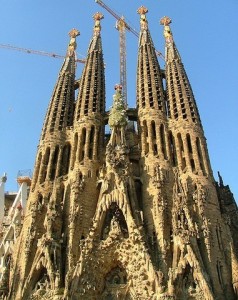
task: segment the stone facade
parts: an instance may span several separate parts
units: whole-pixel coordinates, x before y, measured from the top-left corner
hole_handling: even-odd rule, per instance
[[[12,250],[11,259],[8,263],[6,288],[2,290],[0,299],[18,300],[37,299],[179,299],[233,300],[238,298],[238,248],[237,239],[238,209],[228,186],[224,186],[221,176],[219,184],[214,181],[203,130],[193,93],[170,28],[171,20],[167,17],[161,18],[166,44],[166,72],[160,69],[152,39],[149,31],[145,7],[139,8],[141,30],[139,40],[137,79],[137,109],[127,109],[124,104],[120,85],[116,85],[113,106],[109,114],[105,112],[105,84],[100,22],[103,17],[100,13],[94,15],[95,22],[93,36],[89,46],[87,59],[79,84],[79,92],[75,102],[75,54],[77,30],[71,30],[67,55],[59,74],[47,112],[36,158],[35,169],[22,230]],[[104,133],[106,123],[111,127],[110,135]]]

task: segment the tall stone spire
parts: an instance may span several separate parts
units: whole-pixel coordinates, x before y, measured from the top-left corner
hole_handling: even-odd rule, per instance
[[[34,175],[33,174],[32,188],[33,190],[37,183],[42,184],[47,180],[51,181],[60,176],[68,174],[69,164],[71,147],[69,143],[67,143],[67,129],[73,125],[73,120],[75,100],[75,87],[76,55],[75,51],[77,46],[76,41],[76,37],[80,35],[79,31],[77,29],[73,29],[69,32],[70,40],[67,50],[66,57],[61,68],[46,115],[42,131],[40,142],[36,159]],[[64,165],[60,165],[62,161]]]
[[[231,285],[227,286],[227,291],[224,289],[223,278],[227,264],[224,256],[223,247],[220,242],[221,237],[221,233],[219,229],[222,222],[222,218],[209,159],[206,142],[194,96],[180,56],[176,46],[174,40],[170,27],[171,19],[167,17],[163,17],[160,22],[164,27],[164,35],[166,43],[166,82],[168,109],[168,124],[170,132],[170,152],[172,153],[173,179],[173,188],[171,202],[171,233],[173,237],[173,243],[171,244],[172,254],[172,262],[169,274],[168,289],[174,288],[174,293],[179,299],[184,297],[179,292],[183,289],[175,282],[179,282],[182,274],[179,270],[181,264],[184,264],[183,269],[190,273],[193,282],[197,282],[196,287],[196,294],[201,288],[200,282],[204,282],[202,288],[206,295],[207,299],[214,299],[216,295],[221,295],[221,299],[225,298],[226,293],[228,298],[234,299]],[[186,255],[188,255],[192,260],[187,260]],[[190,269],[192,265],[194,269]]]
[[[80,32],[76,29],[72,29],[69,33],[70,39],[67,50],[66,57],[61,68],[48,108],[45,119],[42,131],[40,142],[36,159],[34,175],[33,174],[32,188],[33,190],[38,181],[41,185],[47,180],[54,180],[54,178],[64,175],[68,172],[70,153],[70,148],[69,144],[66,144],[67,136],[67,128],[73,124],[73,120],[75,96],[75,87],[76,55],[75,51],[77,46],[76,37],[80,35]],[[61,161],[64,161],[64,166],[60,167]]]
[[[61,251],[60,240],[64,231],[62,231],[62,210],[65,210],[64,201],[64,190],[69,170],[71,151],[71,145],[69,139],[69,126],[73,126],[74,99],[75,65],[75,60],[76,38],[79,34],[78,30],[74,29],[69,32],[70,40],[68,47],[66,57],[60,71],[58,80],[55,86],[46,116],[38,149],[31,189],[28,200],[27,211],[27,219],[25,220],[21,234],[20,241],[24,244],[23,249],[20,243],[13,259],[13,268],[19,275],[13,279],[10,294],[13,299],[28,299],[30,294],[34,288],[34,279],[35,273],[38,267],[36,265],[40,266],[40,277],[50,280],[54,286],[55,279],[58,283],[62,280],[61,263]],[[49,265],[48,270],[38,261],[47,253],[49,254],[54,247],[58,249],[55,253],[58,261],[55,265],[47,258]],[[20,255],[22,259],[20,263],[19,260]],[[49,279],[49,273],[52,277]]]
[[[122,85],[116,85],[112,108],[109,114],[108,123],[111,129],[111,135],[104,132],[106,119],[104,66],[100,33],[102,14],[95,13],[93,37],[89,46],[87,59],[80,82],[77,101],[74,105],[75,39],[79,31],[72,30],[66,59],[62,67],[48,111],[38,150],[35,169],[23,224],[18,216],[13,231],[9,230],[12,236],[22,230],[15,244],[11,242],[7,248],[2,243],[1,250],[4,269],[0,269],[0,299],[17,300],[30,300],[123,299],[177,299],[236,300],[238,293],[238,277],[237,206],[228,186],[224,185],[221,176],[219,185],[215,184],[209,164],[205,138],[192,92],[169,26],[171,21],[167,16],[160,21],[165,27],[166,49],[166,77],[167,99],[164,94],[161,71],[157,60],[146,17],[147,9],[141,6],[138,11],[141,25],[138,59],[137,80],[137,110],[126,109],[122,94]],[[73,124],[71,111],[76,104]],[[128,119],[138,123],[132,127]],[[0,196],[6,200],[3,190]]]
[[[165,114],[165,105],[163,89],[162,81],[162,77],[155,50],[153,42],[149,31],[147,17],[146,19],[146,14],[148,11],[147,7],[141,6],[137,11],[140,16],[140,25],[141,29],[139,39],[139,50],[137,72],[137,104],[140,111],[143,109],[153,109],[161,111]]]
[[[141,158],[140,160],[141,170],[147,170],[141,172],[141,182],[144,182],[141,186],[142,200],[142,211],[147,237],[147,241],[154,264],[156,268],[160,267],[166,275],[167,269],[169,257],[168,252],[168,244],[170,241],[170,223],[165,220],[169,217],[166,211],[166,204],[170,196],[166,190],[170,178],[166,175],[171,171],[170,160],[169,142],[168,125],[162,75],[149,29],[146,14],[149,10],[142,5],[137,11],[140,16],[140,28],[139,47],[137,71],[137,101],[139,128],[139,134],[141,149]],[[159,251],[166,258],[160,265],[157,259]],[[168,222],[166,227],[165,222]]]
[[[160,20],[160,24],[164,26],[164,35],[166,43],[166,65],[167,85],[168,109],[169,117],[176,120],[180,119],[189,120],[191,119],[192,122],[197,123],[201,126],[199,114],[192,90],[192,89],[187,76],[180,56],[176,46],[174,40],[170,26],[171,20],[169,17],[164,17]]]
[[[176,151],[173,152],[173,165],[178,166],[181,171],[193,173],[197,172],[201,175],[208,176],[206,175],[213,176],[212,175],[206,142],[196,103],[191,86],[190,84],[180,56],[176,46],[174,40],[170,27],[171,19],[168,17],[164,17],[159,21],[164,27],[164,34],[166,45],[166,86],[168,109],[168,116],[173,137],[171,139],[171,143]]]
[[[90,116],[99,113],[104,113],[105,107],[105,90],[104,67],[101,37],[101,26],[100,21],[104,18],[101,13],[97,12],[93,17],[95,22],[94,27],[93,37],[89,45],[88,54],[86,62],[80,82],[79,91],[76,108],[75,117],[75,121],[78,122],[82,118],[86,116]]]
[[[78,245],[87,236],[96,207],[98,198],[97,179],[100,166],[104,158],[104,127],[105,99],[105,83],[104,66],[101,36],[101,22],[103,15],[98,12],[93,16],[94,22],[93,36],[90,42],[86,61],[80,81],[78,94],[74,118],[72,145],[72,154],[70,166],[72,173],[72,189],[76,191],[71,198],[69,209],[70,220],[69,229],[68,268],[72,269],[76,262],[75,260],[79,250]]]
[[[166,125],[167,121],[165,99],[162,79],[162,75],[156,54],[152,39],[150,35],[146,14],[149,11],[143,5],[137,11],[140,15],[140,24],[141,28],[139,40],[139,47],[137,71],[137,100],[138,114],[141,130],[141,149],[143,154],[146,155],[150,154],[156,156],[158,156],[162,159],[168,159],[169,152],[168,151],[168,142],[165,137]]]
[[[79,86],[79,91],[77,99],[74,120],[74,126],[76,134],[76,141],[74,144],[74,148],[75,158],[72,163],[82,162],[85,160],[98,160],[100,155],[102,154],[103,140],[102,133],[103,135],[103,115],[105,111],[105,83],[104,66],[101,37],[101,26],[100,21],[104,18],[101,13],[98,12],[93,16],[94,22],[93,36],[88,49],[88,53],[85,66],[81,78]]]
[[[46,134],[56,132],[64,129],[68,126],[72,126],[73,121],[74,105],[74,101],[75,99],[74,94],[75,87],[74,89],[75,73],[76,66],[75,57],[75,51],[77,46],[76,41],[76,37],[80,34],[77,29],[73,29],[69,32],[70,40],[67,51],[66,57],[61,68],[57,82],[55,86],[51,100],[49,105],[44,124],[42,131],[42,139],[45,139]]]

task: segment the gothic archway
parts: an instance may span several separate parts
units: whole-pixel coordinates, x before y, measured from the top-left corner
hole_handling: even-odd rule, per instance
[[[118,266],[116,267],[115,267],[106,275],[105,280],[105,286],[104,291],[101,298],[103,300],[114,300],[119,299],[128,300],[132,299],[129,294],[129,288],[126,270],[119,266]]]
[[[101,235],[101,240],[106,239],[109,232],[112,228],[114,226],[119,226],[121,232],[124,237],[124,238],[128,238],[128,229],[126,221],[122,211],[118,206],[116,202],[112,202],[110,206],[106,213],[104,221],[102,228]]]

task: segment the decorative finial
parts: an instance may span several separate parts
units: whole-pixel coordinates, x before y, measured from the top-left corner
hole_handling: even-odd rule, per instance
[[[121,93],[122,89],[122,85],[120,84],[116,84],[114,87],[115,90]]]
[[[94,32],[97,36],[99,34],[101,30],[101,26],[100,21],[101,20],[104,18],[103,14],[99,12],[98,12],[94,14],[93,17],[93,18],[95,22],[94,28]]]
[[[172,23],[172,21],[169,17],[165,16],[162,18],[161,17],[160,24],[163,25],[168,25]]]
[[[76,37],[80,35],[80,32],[76,29],[74,28],[69,32],[70,40],[68,47],[68,56],[72,56],[72,55],[76,49],[77,48]]]
[[[146,18],[146,14],[148,11],[148,9],[144,6],[142,6],[138,8],[137,13],[140,14],[140,19],[141,29],[147,29],[148,27],[148,23]]]
[[[165,16],[162,19],[161,17],[160,24],[163,25],[164,25],[164,36],[167,43],[171,43],[173,42],[173,38],[171,30],[169,25],[170,23],[171,25],[172,21],[169,17]]]
[[[69,35],[71,38],[75,38],[80,35],[80,33],[77,29],[73,28],[69,33]]]

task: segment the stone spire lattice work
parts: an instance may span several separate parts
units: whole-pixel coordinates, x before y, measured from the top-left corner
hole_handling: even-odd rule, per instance
[[[136,109],[127,109],[123,100],[121,85],[116,85],[111,112],[105,112],[105,80],[101,27],[102,13],[94,14],[94,26],[86,61],[80,80],[75,85],[75,56],[77,29],[72,29],[66,57],[59,74],[47,112],[37,153],[34,174],[23,225],[13,223],[20,218],[11,219],[11,226],[17,226],[19,237],[13,238],[0,247],[4,269],[0,269],[0,299],[17,300],[34,300],[43,299],[62,300],[92,299],[158,300],[177,299],[235,300],[238,296],[238,246],[237,239],[238,209],[232,194],[219,175],[219,184],[214,181],[209,159],[206,142],[194,95],[170,28],[171,19],[167,17],[160,19],[164,29],[166,59],[164,72],[159,66],[147,19],[148,8],[141,6],[138,10],[140,17],[140,30],[137,68]],[[107,123],[111,129],[110,134],[104,130]],[[75,86],[78,86],[78,94],[75,98]]]

